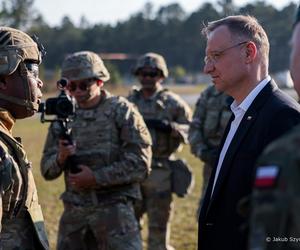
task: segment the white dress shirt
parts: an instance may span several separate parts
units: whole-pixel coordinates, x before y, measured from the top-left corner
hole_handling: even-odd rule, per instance
[[[211,195],[212,196],[222,165],[223,162],[227,151],[236,132],[243,117],[250,106],[256,97],[271,79],[272,78],[268,75],[265,79],[260,82],[248,95],[243,101],[240,105],[237,105],[237,102],[234,100],[230,107],[235,117],[231,124],[229,132],[227,135],[226,139],[221,151],[219,158],[215,176],[212,190]]]

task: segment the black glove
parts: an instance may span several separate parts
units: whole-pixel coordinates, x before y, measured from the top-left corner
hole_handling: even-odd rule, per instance
[[[153,129],[157,130],[161,132],[167,133],[171,133],[172,129],[170,122],[166,120],[152,119],[145,119],[145,122],[148,128],[149,129]]]

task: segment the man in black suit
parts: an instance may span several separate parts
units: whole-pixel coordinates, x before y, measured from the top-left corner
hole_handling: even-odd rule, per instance
[[[199,250],[245,250],[247,243],[247,217],[238,211],[238,204],[241,199],[250,195],[252,185],[255,163],[265,146],[300,122],[300,107],[295,101],[279,90],[277,86],[268,74],[269,41],[264,30],[254,17],[240,15],[238,16],[231,16],[209,23],[203,31],[207,38],[207,43],[204,72],[211,75],[213,82],[218,90],[223,91],[234,98],[231,108],[233,115],[227,126],[220,148],[219,157],[211,176],[199,218],[199,225],[198,246]]]

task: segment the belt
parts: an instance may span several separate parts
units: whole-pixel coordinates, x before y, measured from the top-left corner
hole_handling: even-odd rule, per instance
[[[110,204],[108,205],[119,203],[127,203],[128,199],[129,198],[125,196],[121,196],[112,194],[104,194],[93,192],[91,192],[91,196],[93,204],[98,205],[102,205]]]
[[[86,194],[86,198],[85,196],[78,204],[76,201],[68,200],[64,200],[64,204],[68,206],[75,207],[82,207],[101,206],[101,207],[110,206],[119,203],[126,203],[130,201],[131,201],[131,199],[125,196],[119,196],[111,194],[112,195],[107,194],[92,192],[88,193],[90,194]]]

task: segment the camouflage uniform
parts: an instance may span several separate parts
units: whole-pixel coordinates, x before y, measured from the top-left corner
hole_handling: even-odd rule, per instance
[[[202,189],[199,208],[200,208],[211,173],[214,164],[218,156],[218,148],[224,131],[232,113],[229,107],[232,100],[232,98],[217,90],[214,85],[211,85],[202,92],[197,102],[190,127],[189,134],[189,140],[191,148],[191,152],[197,157],[201,159],[204,163],[202,175],[203,179]]]
[[[42,249],[49,249],[49,247],[41,208],[38,202],[37,192],[33,176],[31,163],[28,160],[22,144],[20,142],[20,138],[14,138],[12,135],[12,129],[16,118],[6,109],[0,108],[0,205],[0,218],[1,222],[0,229],[0,250],[17,249],[27,250]],[[41,63],[40,51],[36,43],[26,34],[18,30],[6,27],[0,27],[0,76],[15,74],[14,73],[17,69],[21,72],[22,80],[28,82],[28,72],[25,66],[25,60],[34,60]],[[1,103],[5,100],[11,103],[26,106],[27,110],[35,108],[37,103],[6,95],[0,94]]]
[[[187,143],[188,130],[191,117],[191,111],[187,104],[177,95],[168,90],[161,87],[157,89],[155,93],[149,98],[145,99],[142,95],[141,90],[134,89],[127,99],[132,102],[137,106],[148,126],[153,142],[152,149],[153,155],[151,168],[152,170],[150,176],[142,184],[142,188],[143,202],[136,205],[137,218],[141,218],[145,212],[148,217],[148,250],[158,250],[173,249],[169,246],[170,230],[170,221],[173,207],[172,200],[171,177],[170,160],[183,142]],[[157,67],[163,71],[165,78],[167,74],[167,69],[163,58],[156,54],[152,53],[148,53],[140,58],[135,69],[136,71],[146,63],[154,63],[153,67]],[[168,132],[153,128],[146,122],[153,120],[165,121],[172,126],[172,132]]]
[[[126,250],[142,250],[141,239],[137,221],[134,214],[133,205],[134,200],[141,198],[139,183],[147,176],[149,170],[151,157],[151,138],[142,117],[134,107],[125,98],[112,96],[109,92],[102,90],[100,103],[96,107],[89,109],[77,108],[75,120],[71,122],[72,136],[76,144],[76,163],[87,165],[93,172],[97,183],[93,189],[75,190],[66,180],[66,190],[61,196],[65,209],[60,221],[58,241],[58,249],[63,250],[71,249]],[[67,179],[68,169],[63,170],[56,162],[58,141],[60,132],[60,128],[57,123],[52,123],[49,130],[41,163],[41,170],[44,177],[48,180],[57,178],[63,173]],[[91,74],[91,72],[85,72],[91,69],[95,72],[99,58],[89,52],[83,55],[83,59],[80,59],[80,54],[74,54],[75,58],[85,62],[85,56],[88,61],[92,61],[92,64],[84,69],[84,65],[79,65],[84,73]],[[63,76],[67,72],[63,66]],[[102,77],[107,78],[106,72]],[[78,70],[73,72],[78,75]],[[101,69],[105,65],[100,65]],[[67,76],[71,75],[71,70]]]
[[[300,126],[298,125],[285,135],[271,143],[264,151],[258,160],[254,184],[254,189],[251,198],[251,212],[249,242],[249,250],[289,250],[300,249],[300,180],[300,154],[298,150],[300,145]],[[300,21],[300,7],[298,7],[297,15],[295,25]]]
[[[256,173],[254,190],[252,197],[252,211],[250,223],[250,245],[249,249],[274,250],[291,250],[300,248],[300,218],[299,214],[300,204],[300,155],[296,150],[300,145],[300,127],[299,125],[290,132],[274,142],[266,148],[264,152],[258,161],[258,165]]]

